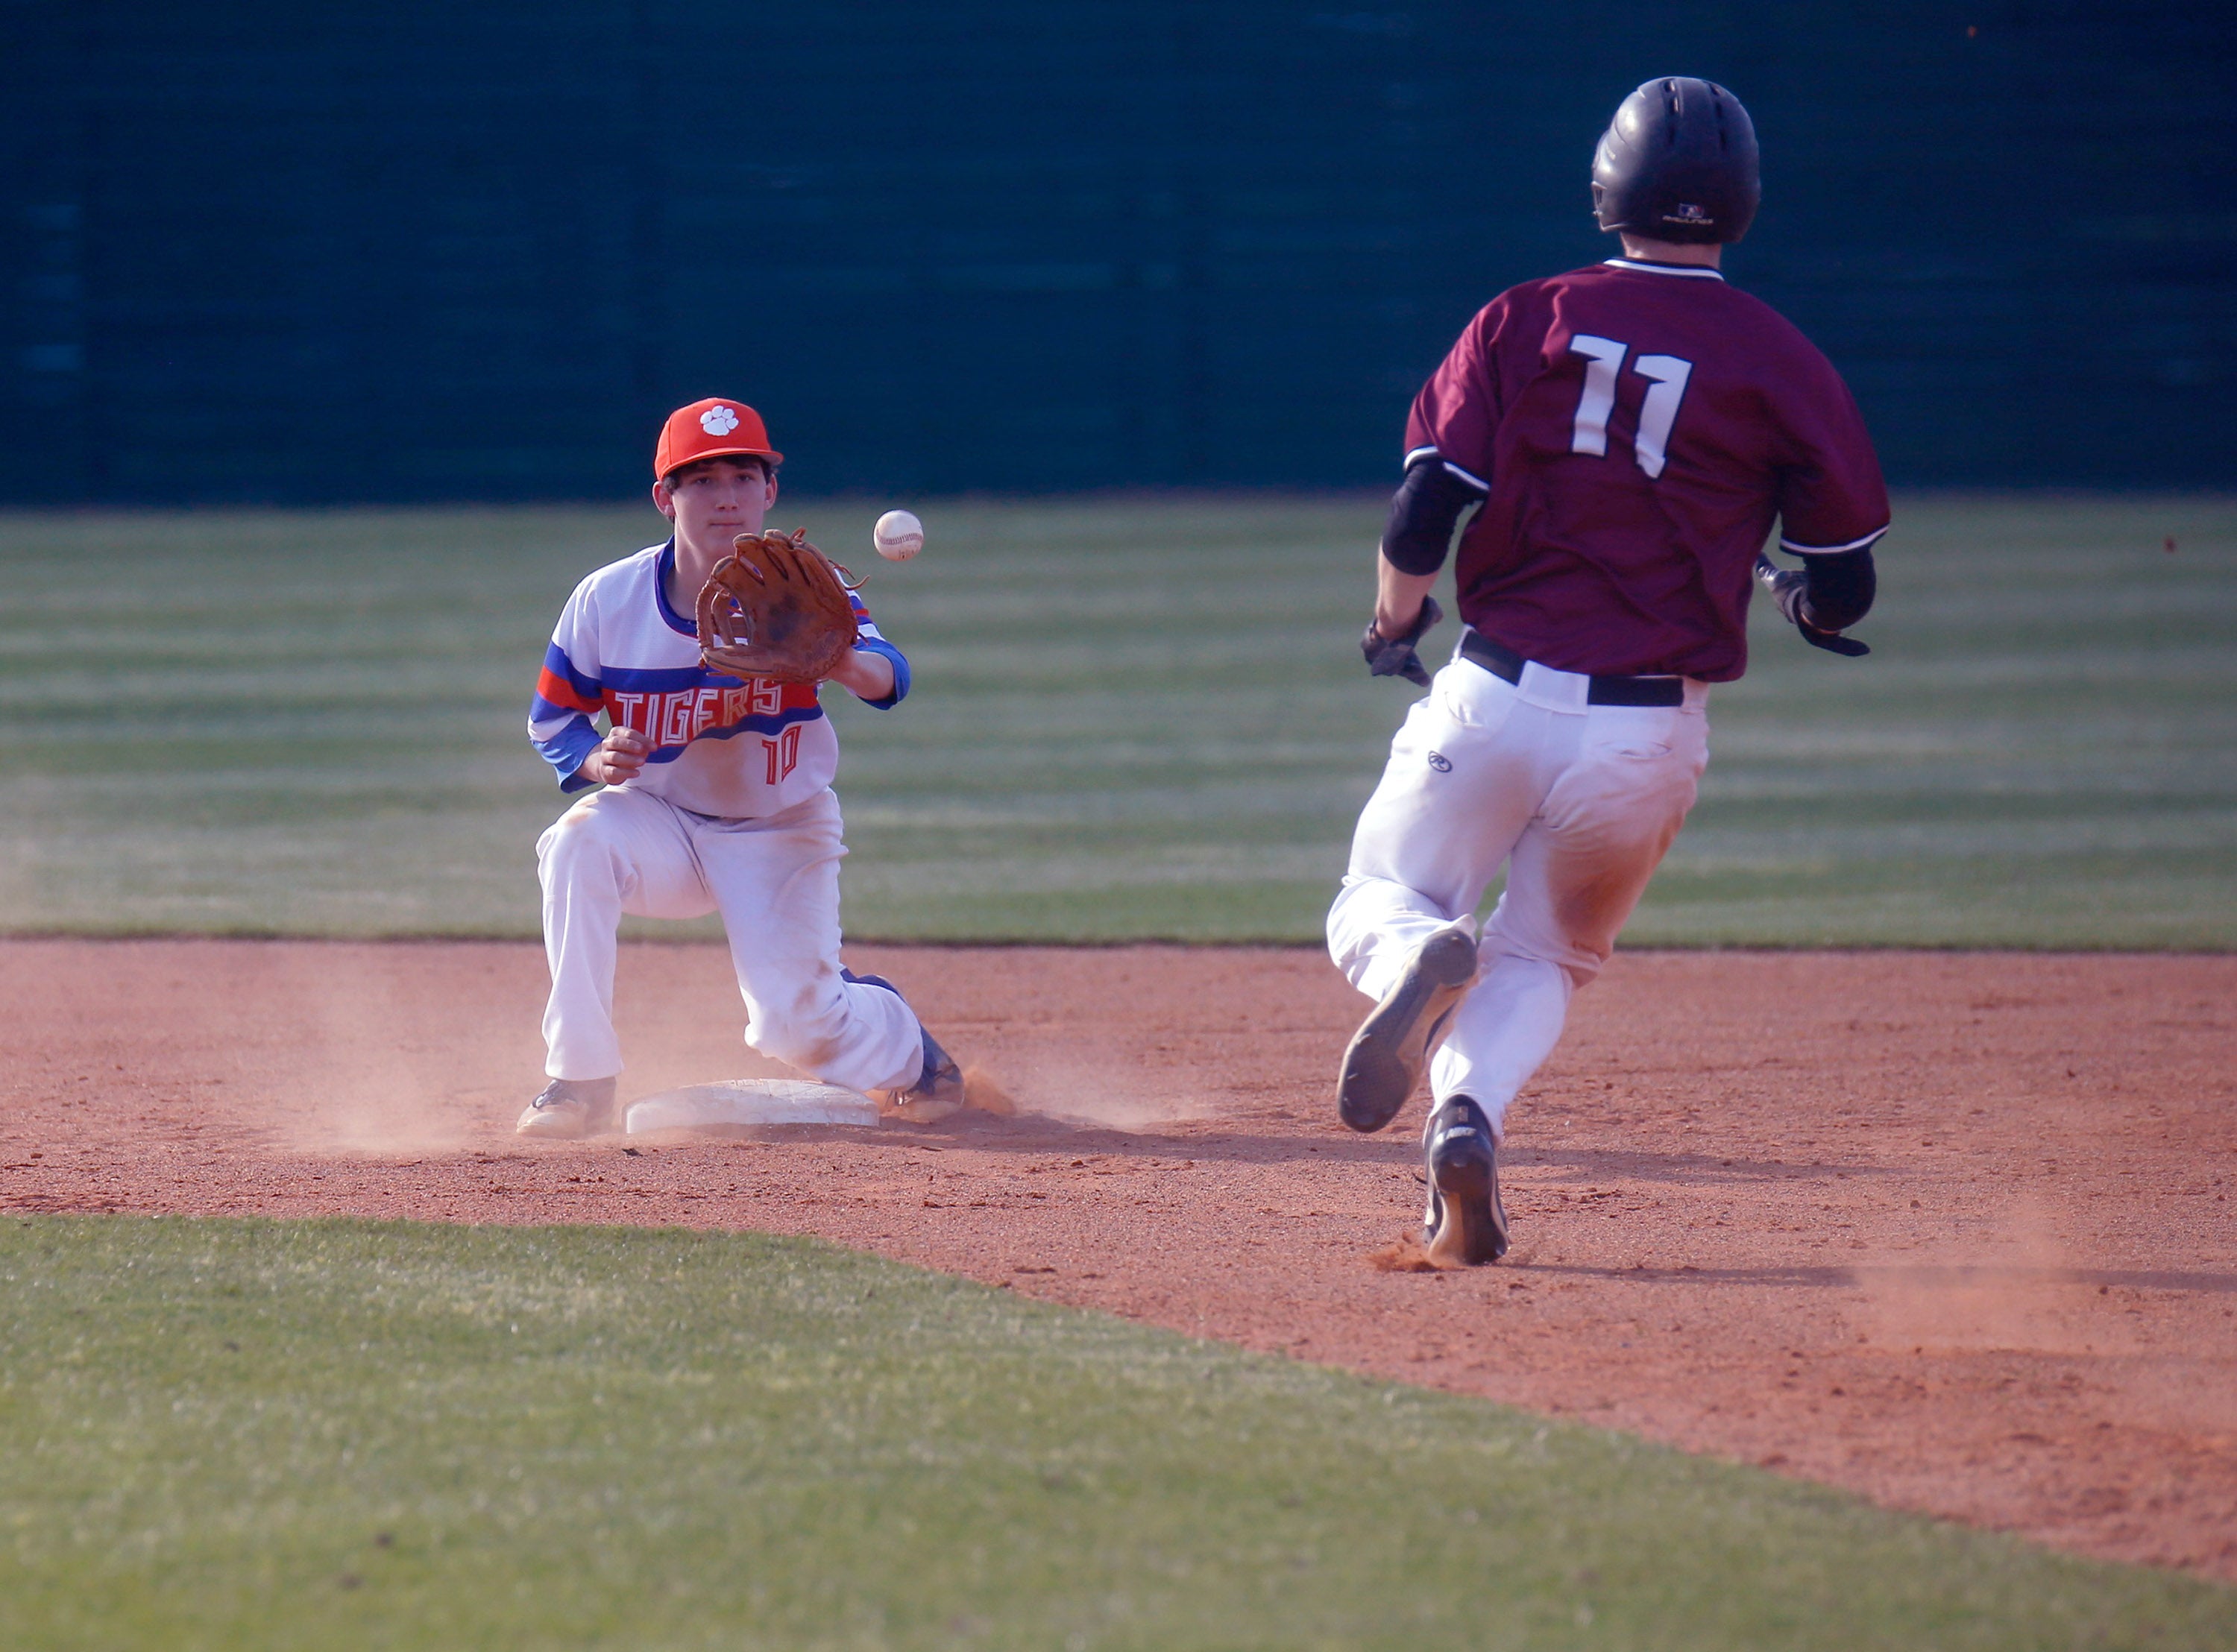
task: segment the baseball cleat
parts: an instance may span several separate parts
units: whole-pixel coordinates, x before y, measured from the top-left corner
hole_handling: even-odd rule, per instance
[[[967,1106],[965,1078],[957,1063],[942,1049],[927,1030],[921,1030],[924,1062],[918,1082],[909,1089],[872,1091],[884,1116],[913,1123],[931,1124],[943,1121]]]
[[[1449,1098],[1433,1114],[1426,1133],[1428,1201],[1423,1220],[1422,1246],[1430,1260],[1442,1267],[1477,1266],[1497,1261],[1508,1249],[1508,1228],[1498,1187],[1495,1141],[1487,1116],[1471,1097],[1457,1096]]]
[[[1477,946],[1465,923],[1455,923],[1433,932],[1422,944],[1399,980],[1363,1023],[1345,1051],[1340,1071],[1338,1097],[1340,1114],[1345,1124],[1360,1132],[1379,1131],[1395,1117],[1417,1085],[1424,1065],[1446,1032],[1453,1012],[1477,977]]]
[[[518,1121],[516,1129],[521,1135],[550,1140],[577,1140],[615,1132],[619,1127],[615,1078],[578,1081],[554,1079],[537,1096]]]

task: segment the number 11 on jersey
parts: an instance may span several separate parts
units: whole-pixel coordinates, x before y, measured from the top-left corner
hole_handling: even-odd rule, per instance
[[[1633,446],[1636,462],[1649,478],[1659,477],[1666,464],[1667,444],[1692,370],[1692,363],[1673,356],[1649,353],[1637,358],[1632,371],[1651,382],[1642,404]],[[1570,352],[1586,357],[1585,382],[1574,418],[1572,452],[1605,457],[1607,450],[1607,420],[1614,406],[1619,374],[1631,347],[1626,343],[1580,333],[1571,338]]]

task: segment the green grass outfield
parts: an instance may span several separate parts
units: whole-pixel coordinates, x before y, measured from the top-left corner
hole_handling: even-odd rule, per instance
[[[2082,1562],[1990,1535],[1877,1510],[1846,1495],[1477,1402],[1244,1353],[801,1241],[670,1231],[41,1217],[0,1220],[0,1646],[30,1649],[918,1648],[1772,1649],[2212,1649],[2237,1644],[2237,1591],[2157,1572]]]
[[[558,606],[581,573],[657,536],[650,510],[0,516],[0,695],[11,759],[0,800],[0,930],[533,934],[532,841],[562,802],[521,733],[527,697]],[[888,569],[866,549],[877,503],[785,502],[775,514],[873,573],[868,599],[916,663],[918,691],[897,713],[873,714],[832,690],[843,740],[849,931],[881,938],[1311,939],[1343,862],[1349,827],[1410,691],[1364,678],[1356,653],[1380,503],[1267,497],[923,505],[932,540],[917,563]],[[1712,702],[1713,760],[1699,807],[1628,933],[1631,943],[2227,948],[2237,942],[2237,500],[1924,497],[1900,500],[1864,662],[1808,650],[1759,604],[1755,669]]]

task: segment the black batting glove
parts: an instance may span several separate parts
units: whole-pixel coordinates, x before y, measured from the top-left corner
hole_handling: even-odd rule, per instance
[[[1756,576],[1779,610],[1810,645],[1846,657],[1863,657],[1871,651],[1867,644],[1831,631],[1823,629],[1809,622],[1805,607],[1808,576],[1801,570],[1782,570],[1760,554],[1756,562]]]
[[[1835,632],[1822,630],[1804,621],[1797,621],[1797,628],[1804,641],[1812,646],[1846,657],[1861,657],[1871,654],[1870,647],[1862,642]]]
[[[1759,555],[1755,564],[1756,578],[1783,615],[1792,623],[1801,624],[1796,608],[1806,586],[1806,575],[1799,570],[1781,570],[1765,556]]]
[[[1405,633],[1396,638],[1380,636],[1371,617],[1362,637],[1362,650],[1371,676],[1399,676],[1418,686],[1428,687],[1431,677],[1415,648],[1419,640],[1442,618],[1442,610],[1433,597],[1424,596],[1417,617]]]

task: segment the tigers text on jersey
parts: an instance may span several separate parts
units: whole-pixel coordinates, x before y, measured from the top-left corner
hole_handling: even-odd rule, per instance
[[[665,581],[675,555],[671,540],[600,569],[583,579],[562,610],[530,708],[529,737],[571,792],[590,786],[577,772],[602,738],[590,720],[597,712],[649,736],[653,748],[641,773],[622,784],[701,814],[745,819],[775,814],[829,787],[836,772],[837,739],[820,702],[817,685],[732,677],[703,666],[694,618],[678,614],[666,599]],[[852,597],[860,631],[857,646],[888,657],[895,671],[892,694],[870,704],[888,709],[907,694],[910,676],[907,661],[876,629],[859,597]]]
[[[1489,494],[1462,537],[1455,569],[1461,615],[1482,634],[1547,667],[1585,674],[1679,674],[1713,682],[1738,679],[1745,668],[1745,620],[1755,558],[1778,517],[1785,549],[1803,553],[1862,549],[1886,530],[1890,513],[1878,463],[1853,398],[1831,364],[1789,321],[1709,268],[1618,260],[1510,288],[1478,313],[1415,400],[1408,425],[1409,461],[1430,451]]]

